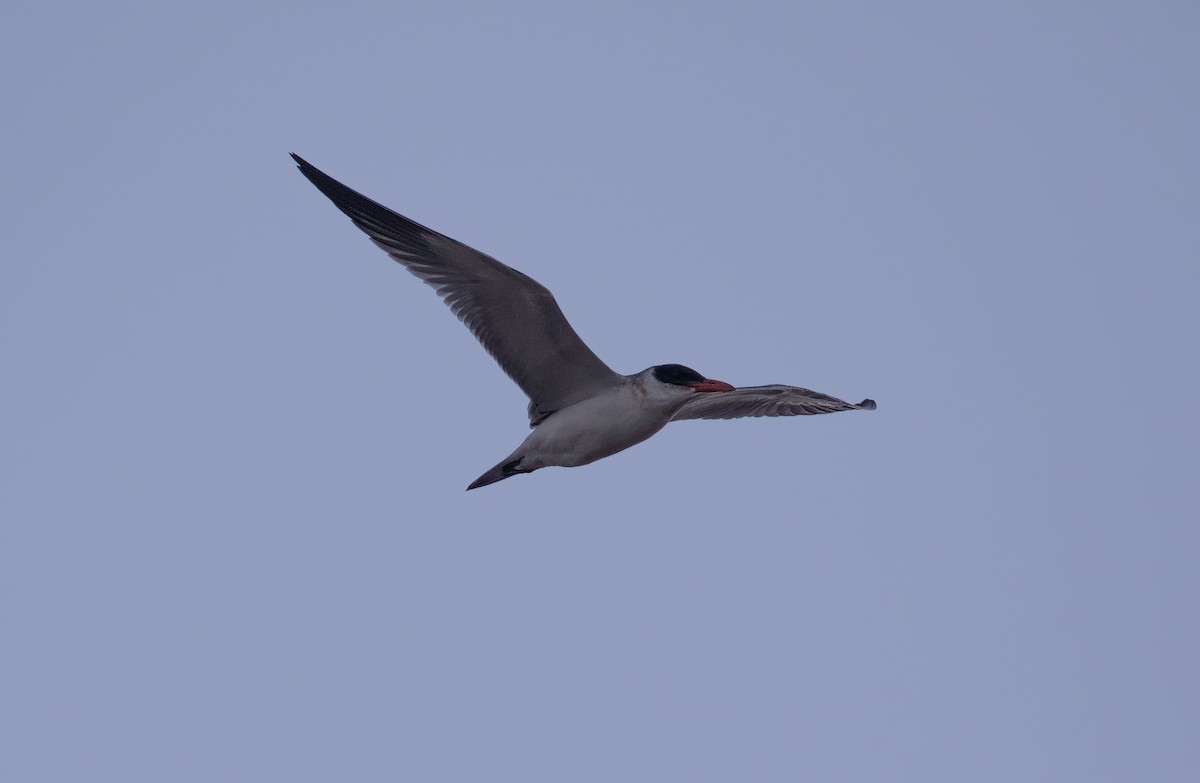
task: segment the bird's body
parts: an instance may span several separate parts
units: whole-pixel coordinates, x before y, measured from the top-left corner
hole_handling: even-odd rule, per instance
[[[876,407],[870,399],[856,405],[802,388],[782,385],[736,388],[678,364],[657,365],[632,375],[619,375],[602,362],[575,333],[548,290],[526,275],[456,241],[420,225],[355,192],[293,154],[301,172],[381,248],[436,291],[530,399],[528,414],[533,431],[515,451],[470,485],[469,490],[548,466],[576,467],[607,457],[651,437],[673,419],[800,415]]]
[[[632,376],[625,376],[620,384],[554,413],[536,426],[521,445],[508,457],[473,483],[470,488],[486,485],[516,472],[526,472],[549,466],[578,467],[612,455],[649,438],[663,428],[694,393],[691,389],[657,381],[652,368]],[[511,465],[507,475],[504,468]]]

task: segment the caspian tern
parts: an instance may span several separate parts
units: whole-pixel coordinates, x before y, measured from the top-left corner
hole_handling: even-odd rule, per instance
[[[616,373],[594,354],[571,327],[549,290],[523,273],[442,234],[415,223],[347,187],[293,154],[300,171],[387,254],[432,287],[529,399],[528,412],[532,432],[516,450],[469,485],[470,490],[549,466],[582,466],[641,443],[673,420],[805,415],[877,408],[870,398],[854,404],[797,386],[775,385],[736,388],[678,364],[657,365],[630,376]]]

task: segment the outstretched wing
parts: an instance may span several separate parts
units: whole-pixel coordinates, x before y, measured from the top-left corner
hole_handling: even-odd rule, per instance
[[[877,407],[873,400],[867,399],[857,404],[848,403],[840,399],[804,388],[785,385],[767,385],[752,387],[741,387],[729,392],[698,394],[689,399],[672,420],[697,419],[729,419],[745,417],[772,417],[822,414],[850,410],[873,410]]]
[[[383,250],[426,284],[431,286],[531,401],[530,414],[543,416],[594,395],[597,391],[620,382],[620,377],[592,352],[567,321],[549,290],[528,276],[472,248],[414,222],[352,190],[293,154],[301,172]]]

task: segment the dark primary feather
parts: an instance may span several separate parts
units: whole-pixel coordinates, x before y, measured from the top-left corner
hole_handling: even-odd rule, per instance
[[[856,405],[828,395],[799,387],[783,385],[768,385],[752,387],[741,387],[729,392],[699,394],[689,399],[672,420],[697,419],[729,419],[745,417],[769,417],[823,414],[849,410],[874,410],[876,406],[874,401],[867,399]]]
[[[530,421],[539,421],[552,412],[594,395],[598,390],[619,383],[621,378],[594,354],[571,327],[550,292],[537,281],[487,255],[406,218],[338,182],[293,153],[301,172],[383,250],[421,280],[429,284],[530,399]]]

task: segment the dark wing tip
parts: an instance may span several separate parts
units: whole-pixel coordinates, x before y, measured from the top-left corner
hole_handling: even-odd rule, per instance
[[[875,401],[871,399],[865,399],[856,406],[859,408],[865,410],[875,410],[877,406]]]
[[[296,154],[290,153],[301,173],[307,178],[320,190],[332,200],[337,201],[335,196],[347,191],[355,194],[350,188],[335,180]]]

